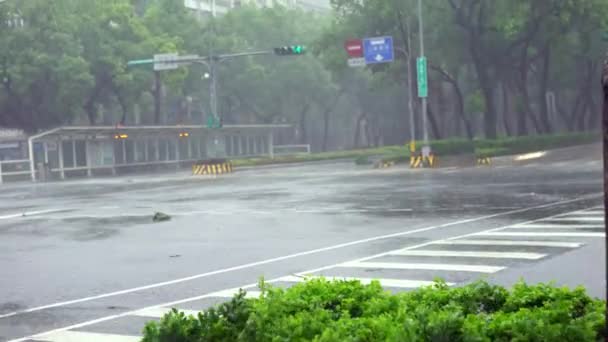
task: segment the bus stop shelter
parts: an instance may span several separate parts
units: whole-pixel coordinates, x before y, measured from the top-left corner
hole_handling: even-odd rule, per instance
[[[210,128],[200,125],[185,125],[183,126],[133,126],[125,127],[103,126],[71,126],[61,127],[46,131],[28,138],[30,170],[32,180],[51,178],[63,179],[72,175],[91,175],[106,173],[115,174],[124,170],[146,169],[154,166],[190,164],[195,161],[210,158],[240,158],[265,156],[273,157],[274,135],[276,130],[292,127],[288,125],[225,125],[221,128]]]

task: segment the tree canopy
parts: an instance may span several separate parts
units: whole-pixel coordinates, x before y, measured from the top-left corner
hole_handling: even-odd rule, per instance
[[[364,145],[401,144],[409,139],[409,117],[413,114],[418,139],[421,135],[420,103],[416,95],[415,58],[419,56],[419,32],[416,0],[331,0],[332,10],[324,14],[277,6],[266,8],[243,5],[219,17],[202,16],[185,8],[181,2],[172,0],[32,0],[24,2],[10,1],[0,4],[0,125],[34,131],[64,124],[115,124],[202,123],[210,110],[208,69],[199,64],[161,73],[162,117],[154,116],[155,77],[151,67],[128,68],[126,62],[168,52],[206,56],[238,52],[268,50],[283,45],[303,44],[309,53],[299,57],[253,56],[228,59],[219,65],[218,79],[219,111],[226,123],[291,123],[295,128],[295,141],[312,144],[317,149],[347,148]],[[602,34],[608,31],[608,2],[601,0],[423,0],[424,38],[429,68],[429,128],[432,138],[514,135],[595,129],[599,118],[599,93],[597,83],[603,48]],[[349,69],[343,44],[346,39],[388,35],[394,36],[396,62]]]

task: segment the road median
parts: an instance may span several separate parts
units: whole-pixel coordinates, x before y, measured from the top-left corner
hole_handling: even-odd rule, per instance
[[[468,140],[459,138],[429,141],[436,160],[434,164],[436,167],[473,166],[477,164],[486,165],[492,165],[493,158],[508,156],[515,156],[527,153],[552,150],[575,146],[588,145],[598,141],[601,137],[596,133],[569,133],[565,134],[544,135],[517,137],[503,137],[495,140],[483,139]],[[344,160],[352,160],[356,165],[365,166],[405,164],[410,163],[411,154],[407,145],[399,146],[394,145],[381,147],[303,154],[297,154],[286,156],[240,159],[232,160],[235,167],[242,167],[275,166],[302,163]],[[417,142],[415,146],[422,146],[422,142]],[[367,163],[368,159],[373,159],[376,161]]]

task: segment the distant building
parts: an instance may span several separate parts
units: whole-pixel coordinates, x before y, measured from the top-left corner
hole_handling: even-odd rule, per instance
[[[329,0],[184,0],[185,7],[201,14],[214,16],[224,14],[229,10],[240,6],[245,3],[252,4],[262,7],[271,7],[276,4],[284,6],[300,8],[306,10],[323,12],[330,10]]]

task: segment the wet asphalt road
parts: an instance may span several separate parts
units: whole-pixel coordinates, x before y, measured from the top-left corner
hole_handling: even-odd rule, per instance
[[[531,161],[525,165],[427,170],[411,170],[403,166],[379,171],[349,163],[331,163],[248,170],[217,178],[193,178],[186,174],[137,176],[46,184],[9,184],[0,187],[0,341],[11,340],[114,315],[123,316],[71,328],[75,331],[137,335],[149,317],[126,315],[130,311],[255,283],[261,277],[277,280],[277,286],[288,282],[286,276],[298,273],[344,277],[397,279],[396,288],[410,287],[402,280],[424,282],[439,276],[456,285],[486,276],[492,281],[510,286],[521,277],[533,282],[554,280],[563,285],[586,285],[593,296],[605,297],[603,230],[593,225],[601,219],[601,164],[596,152],[564,159]],[[515,246],[522,255],[497,258],[486,252],[512,252],[513,246],[457,245],[434,244],[433,241],[510,226],[505,230],[492,231],[474,238],[567,242],[580,245],[568,248],[552,246]],[[445,264],[489,266],[494,272],[430,269]],[[218,302],[218,298],[204,297],[175,306],[196,309]],[[462,251],[487,253],[478,257],[441,256],[435,251]],[[173,215],[171,222],[153,224],[150,219],[156,210]],[[592,234],[575,236],[534,235],[554,231]],[[38,337],[30,340],[67,341],[66,336]],[[407,263],[406,269],[388,269],[386,263]],[[346,267],[338,264],[377,255]],[[520,228],[512,225],[534,220],[541,220]],[[572,226],[554,229],[557,223]],[[544,219],[559,214],[554,221]]]

